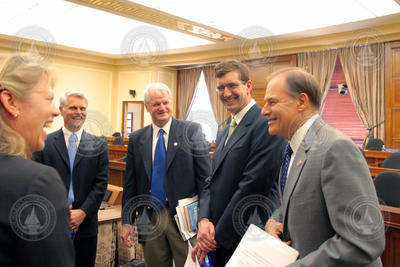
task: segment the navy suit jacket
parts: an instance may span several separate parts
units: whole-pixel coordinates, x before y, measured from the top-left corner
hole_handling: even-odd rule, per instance
[[[246,197],[256,197],[260,195],[267,197],[269,200],[267,204],[269,207],[265,209],[268,214],[261,219],[265,222],[279,204],[277,183],[279,171],[282,160],[282,152],[286,143],[284,138],[277,136],[270,136],[268,132],[268,120],[261,115],[261,109],[259,105],[255,103],[245,115],[233,132],[225,146],[225,143],[229,129],[230,119],[225,128],[218,134],[212,165],[212,172],[209,191],[209,203],[211,203],[206,213],[199,215],[202,217],[208,218],[214,223],[216,230],[216,236],[215,238],[219,245],[227,249],[235,248],[240,240],[242,232],[233,225],[234,220],[247,224],[250,214],[241,214],[242,218],[233,218],[234,209],[239,205],[246,204],[240,202],[246,201]]]
[[[87,133],[83,131],[77,152],[74,162],[73,173],[74,201],[72,205],[72,209],[82,209],[87,215],[78,230],[77,235],[84,237],[95,236],[98,232],[98,218],[97,214],[107,187],[109,171],[108,148],[106,140]],[[33,153],[33,160],[55,168],[58,172],[68,192],[70,184],[70,166],[68,153],[63,132],[61,129],[53,133],[49,134],[45,142],[45,146],[44,150]]]
[[[70,236],[69,218],[69,214],[65,189],[58,174],[54,169],[20,157],[0,154],[0,194],[1,198],[0,205],[0,266],[26,267],[43,266],[48,266],[71,267],[75,266],[75,253]],[[47,200],[54,210],[54,217],[51,216],[51,209],[46,212],[40,210],[47,207],[46,202],[39,201],[34,207],[40,223],[45,228],[39,230],[41,237],[30,240],[29,235],[26,235],[26,229],[22,231],[17,225],[23,225],[26,215],[25,209],[30,211],[32,208],[25,202],[20,202],[24,197],[31,196],[32,201],[36,201],[37,195]],[[17,218],[22,219],[22,224],[14,223]],[[54,222],[54,227],[49,234],[48,232],[51,228]]]
[[[191,197],[198,195],[199,197],[200,211],[209,204],[203,201],[210,199],[204,195],[204,189],[207,185],[211,169],[211,163],[209,153],[209,144],[204,138],[199,124],[187,121],[172,119],[168,140],[166,164],[165,187],[171,214],[176,214],[176,207],[180,199]],[[132,133],[129,140],[126,165],[126,171],[124,183],[123,206],[123,211],[132,199],[139,196],[148,200],[150,195],[152,174],[152,151],[153,127],[150,125]],[[138,211],[141,217],[144,211],[149,210],[149,206],[139,206]],[[130,223],[131,218],[126,218],[123,213],[122,220],[123,224]],[[141,236],[140,241],[143,241],[146,237],[141,233],[141,229],[138,229]]]

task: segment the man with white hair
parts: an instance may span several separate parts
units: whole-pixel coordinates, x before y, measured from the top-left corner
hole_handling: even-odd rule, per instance
[[[205,205],[203,191],[207,184],[207,179],[210,174],[210,167],[209,144],[205,139],[199,124],[187,121],[179,120],[172,117],[172,95],[168,87],[162,83],[151,83],[145,90],[144,98],[146,109],[150,114],[152,119],[152,124],[134,132],[130,136],[128,148],[123,200],[123,214],[122,218],[123,228],[121,236],[126,246],[131,247],[134,241],[132,218],[126,218],[124,212],[129,212],[127,207],[131,204],[135,204],[144,199],[147,205],[140,207],[136,207],[134,214],[138,214],[136,219],[139,235],[139,241],[143,245],[146,267],[173,266],[172,258],[177,266],[183,266],[187,256],[188,246],[179,233],[174,217],[178,203],[178,200],[199,195],[199,205],[200,211]],[[154,231],[148,230],[158,228]]]
[[[98,226],[98,218],[97,214],[107,187],[109,171],[108,150],[106,141],[84,131],[82,127],[86,119],[88,102],[88,99],[85,93],[77,90],[72,90],[65,93],[60,99],[60,105],[59,109],[64,120],[64,126],[59,130],[53,133],[49,134],[45,142],[45,146],[44,150],[34,153],[32,158],[36,161],[55,168],[60,175],[66,187],[68,194],[68,203],[70,206],[70,224],[76,255],[76,266],[88,267],[89,266],[94,266],[96,257]]]

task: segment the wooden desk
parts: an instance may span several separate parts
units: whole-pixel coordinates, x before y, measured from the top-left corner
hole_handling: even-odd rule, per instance
[[[107,208],[103,210],[99,210],[98,213],[98,220],[99,224],[110,222],[116,222],[121,220],[121,205],[116,205],[109,208]]]
[[[120,236],[122,230],[121,221],[121,205],[116,205],[111,208],[98,211],[99,227],[96,261],[95,265],[96,267],[115,266],[117,254],[119,264],[124,264],[128,262],[136,256],[137,259],[144,259],[143,252],[141,245],[137,243],[131,248],[125,247]]]
[[[364,150],[366,158],[366,160],[369,166],[378,167],[382,167],[382,164],[385,158],[389,155],[393,153],[394,152],[390,152],[376,151]]]
[[[109,160],[123,160],[127,153],[127,146],[112,145],[108,145],[109,153]]]
[[[387,229],[385,234],[386,242],[385,249],[381,257],[382,261],[384,267],[396,267],[400,266],[400,208],[385,206],[381,205],[381,209],[383,212],[384,222]]]
[[[400,169],[395,169],[385,168],[369,166],[369,171],[370,169],[371,176],[373,179],[379,174],[382,172],[387,171],[391,171],[400,172]]]
[[[106,137],[107,141],[108,144],[111,145],[115,138],[116,137]],[[124,140],[124,145],[127,145],[129,142],[129,138],[125,137],[123,138]]]
[[[109,163],[109,184],[115,185],[118,186],[123,187],[124,182],[124,178],[125,174],[126,163],[122,161],[110,160]]]

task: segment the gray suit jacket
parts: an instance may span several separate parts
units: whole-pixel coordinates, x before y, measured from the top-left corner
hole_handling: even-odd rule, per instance
[[[381,266],[380,256],[384,249],[385,242],[384,227],[376,194],[367,164],[360,151],[348,137],[329,126],[320,117],[319,116],[308,131],[301,144],[296,154],[290,170],[283,196],[281,207],[274,212],[272,219],[283,222],[284,226],[283,240],[292,240],[292,247],[298,250],[300,254],[298,260],[289,266]]]

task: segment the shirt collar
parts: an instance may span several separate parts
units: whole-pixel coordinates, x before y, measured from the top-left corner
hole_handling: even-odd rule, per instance
[[[232,116],[238,125],[245,115],[249,110],[252,106],[256,104],[256,101],[254,99],[250,99],[252,100],[240,111],[237,114],[233,115]]]
[[[293,152],[293,155],[295,155],[301,143],[309,129],[312,125],[316,119],[319,115],[320,114],[315,114],[304,123],[294,134],[289,142]]]
[[[68,139],[69,141],[69,138],[72,133],[70,130],[69,130],[64,126],[63,125],[62,130],[67,141]],[[78,143],[81,138],[81,136],[83,132],[83,127],[81,127],[80,130],[74,133],[76,134],[78,138]]]
[[[162,128],[168,136],[169,133],[172,121],[172,116],[169,120]],[[157,137],[160,129],[162,129],[156,125],[153,123],[152,122],[153,132],[153,136]]]

